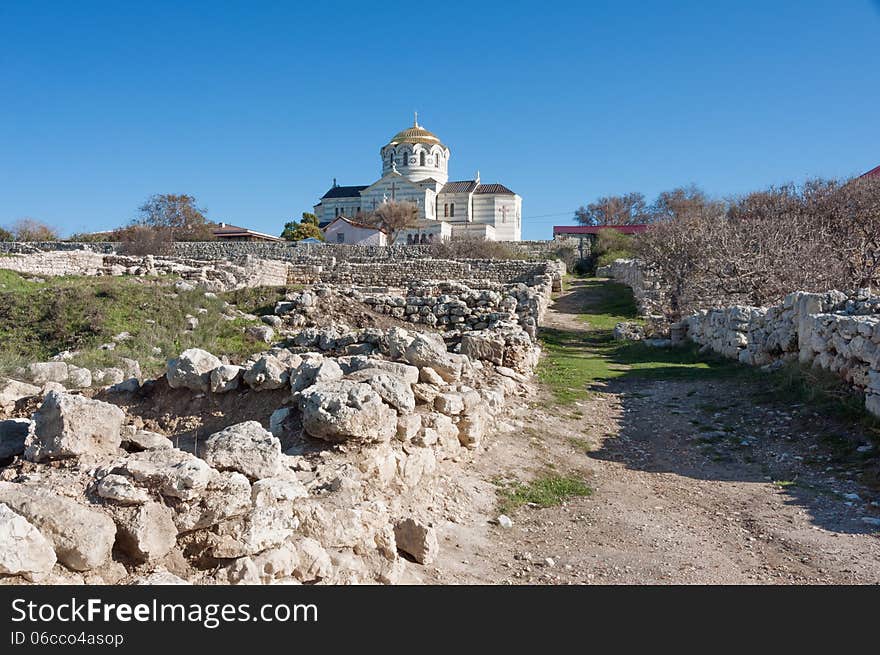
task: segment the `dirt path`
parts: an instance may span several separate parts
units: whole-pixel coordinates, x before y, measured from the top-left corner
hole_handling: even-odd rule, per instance
[[[664,379],[662,370],[651,376],[622,375],[596,385],[572,403],[560,405],[548,385],[537,384],[532,397],[524,399],[524,412],[494,439],[466,479],[448,479],[437,499],[446,509],[447,523],[440,525],[442,555],[436,565],[415,576],[425,582],[578,584],[643,583],[880,583],[880,497],[859,482],[875,461],[866,436],[854,424],[823,416],[806,405],[776,402],[755,375],[672,375]],[[541,508],[525,505],[512,512],[513,528],[503,529],[496,524],[498,480],[530,480],[553,474],[577,475],[594,490],[591,496],[571,498],[561,506]],[[544,326],[584,341],[584,357],[597,357],[589,345],[598,332],[580,316],[596,300],[594,288],[579,280],[555,301]]]

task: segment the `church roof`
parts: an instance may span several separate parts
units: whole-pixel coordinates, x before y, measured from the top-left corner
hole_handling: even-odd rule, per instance
[[[459,181],[447,182],[440,191],[440,193],[468,193],[473,191],[478,185],[476,181],[472,180],[467,180],[463,181]]]
[[[389,142],[393,144],[402,143],[438,145],[443,145],[438,137],[418,124],[416,119],[413,126],[399,132],[392,137]]]
[[[321,199],[336,198],[359,197],[361,191],[367,188],[367,185],[361,185],[357,186],[333,186],[328,192],[323,195]]]
[[[503,194],[516,195],[513,191],[501,184],[479,184],[474,191],[474,193],[479,194]]]

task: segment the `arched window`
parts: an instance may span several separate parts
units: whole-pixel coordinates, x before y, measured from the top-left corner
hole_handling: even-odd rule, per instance
[[[388,163],[389,167],[393,164],[394,160],[394,154],[393,149],[389,151]]]
[[[440,153],[435,153],[435,167],[438,168],[440,167]]]
[[[426,158],[425,153],[423,150],[420,154],[420,166],[424,167],[426,164]]]
[[[402,166],[407,166],[408,160],[408,155],[406,151],[403,151],[402,154],[401,158]]]
[[[450,212],[449,216],[452,217],[456,216],[455,215],[455,207],[454,203],[451,203],[450,206]]]

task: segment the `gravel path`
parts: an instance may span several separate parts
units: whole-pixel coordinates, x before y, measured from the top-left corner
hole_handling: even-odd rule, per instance
[[[856,426],[823,416],[806,406],[776,403],[762,394],[760,382],[737,378],[660,380],[622,377],[593,390],[575,405],[559,406],[548,389],[538,384],[520,416],[497,437],[464,479],[449,479],[439,498],[454,511],[441,527],[442,557],[418,579],[427,582],[574,584],[645,583],[880,583],[880,496],[859,482],[866,467],[873,465],[867,439]],[[527,480],[550,471],[581,475],[594,493],[553,508],[522,507],[513,514],[513,528],[496,526],[495,484],[499,478]],[[591,300],[589,290],[576,282],[570,290],[560,295],[544,322],[547,327],[586,332],[591,328],[577,316]],[[833,447],[842,441],[863,445],[861,458],[840,459]]]

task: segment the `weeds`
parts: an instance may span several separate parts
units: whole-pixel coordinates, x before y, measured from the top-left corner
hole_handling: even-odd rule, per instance
[[[511,513],[522,505],[529,504],[545,508],[559,505],[572,497],[584,497],[592,494],[592,489],[584,483],[582,479],[574,476],[565,476],[551,473],[527,483],[516,482],[504,484],[498,489],[499,499],[499,510],[503,513]]]

